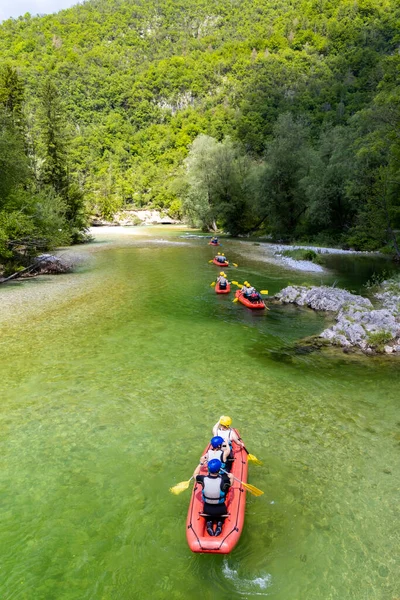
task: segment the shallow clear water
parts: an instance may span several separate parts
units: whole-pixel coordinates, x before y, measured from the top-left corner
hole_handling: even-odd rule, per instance
[[[99,232],[97,243],[72,251],[87,258],[75,275],[44,277],[0,289],[1,434],[0,597],[5,600],[37,600],[230,599],[267,597],[276,600],[394,600],[400,597],[399,566],[399,457],[400,453],[399,362],[390,357],[346,356],[336,350],[307,354],[296,349],[295,340],[321,331],[326,317],[303,308],[272,306],[268,314],[253,314],[227,297],[217,297],[209,285],[218,269],[208,263],[214,252],[200,239],[184,239],[176,229],[136,229],[110,234]],[[250,451],[265,461],[262,467],[251,465],[249,481],[266,492],[261,498],[248,497],[245,528],[237,548],[227,557],[191,554],[185,542],[185,519],[190,495],[171,496],[169,486],[189,478],[220,414],[231,414]],[[237,242],[226,241],[223,250],[240,264],[233,277],[274,293],[288,283],[321,282],[321,276],[294,273],[236,254]],[[348,275],[339,265],[336,271],[323,276],[324,282],[346,283]]]

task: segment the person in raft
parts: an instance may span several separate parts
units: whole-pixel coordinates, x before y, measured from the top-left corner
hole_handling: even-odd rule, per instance
[[[211,243],[216,244],[218,244],[218,237],[215,236],[211,238]]]
[[[222,271],[221,271],[218,278],[217,279],[217,283],[219,283],[220,290],[221,289],[226,289],[228,284],[228,279],[227,281],[226,274]]]
[[[225,439],[222,445],[223,450],[228,446],[232,451],[232,442],[233,442],[242,448],[244,448],[244,443],[240,440],[238,435],[235,430],[231,428],[232,423],[232,419],[223,414],[213,428],[213,436],[219,436]],[[231,458],[233,457],[233,453],[231,451]]]
[[[221,533],[224,519],[227,514],[227,507],[225,501],[227,492],[233,483],[233,476],[230,474],[220,473],[221,465],[221,461],[217,459],[211,459],[208,464],[208,475],[199,475],[201,464],[194,471],[193,476],[198,483],[202,485],[203,509],[206,520],[206,527],[207,533],[211,536],[219,536]],[[216,527],[214,531],[214,523],[216,523]]]
[[[260,302],[262,299],[261,295],[256,290],[249,282],[245,281],[244,284],[241,289],[243,295],[251,302]]]
[[[224,254],[218,253],[216,257],[215,257],[218,262],[223,263],[227,262],[226,258]]]
[[[214,436],[210,442],[211,447],[206,454],[201,457],[200,461],[200,465],[204,465],[214,459],[218,459],[221,463],[221,468],[224,469],[226,468],[226,464],[230,454],[230,450],[229,445],[223,449],[222,446],[224,443],[224,439],[220,436]]]

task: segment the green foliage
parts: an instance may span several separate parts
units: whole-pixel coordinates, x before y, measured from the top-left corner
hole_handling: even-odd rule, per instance
[[[78,183],[92,211],[108,218],[123,207],[155,206],[176,216],[181,215],[180,200],[186,217],[209,228],[217,224],[236,235],[259,228],[282,239],[329,239],[365,249],[388,245],[398,253],[396,233],[399,228],[399,57],[398,50],[400,9],[397,0],[351,2],[347,0],[272,2],[261,0],[235,2],[150,0],[134,4],[128,0],[90,0],[51,16],[11,19],[0,25],[0,53],[4,63],[0,99],[16,129],[23,133],[26,161],[16,161],[7,178],[18,178],[27,164],[37,185],[51,185],[66,203],[66,216],[75,232],[85,224],[81,198],[69,189],[72,182]],[[199,189],[184,174],[185,162],[197,138],[208,135],[210,156],[215,156],[213,199],[208,198],[208,188],[198,171]]]
[[[387,331],[379,331],[381,332],[369,333],[367,336],[367,340],[368,344],[379,352],[381,352],[384,350],[384,346],[391,341],[393,337],[391,333]]]
[[[85,226],[82,192],[67,177],[67,159],[66,152],[54,152],[61,138],[61,128],[57,130],[50,117],[37,129],[45,141],[42,147],[46,150],[40,155],[40,146],[34,154],[37,132],[35,128],[29,140],[29,123],[23,119],[23,88],[16,72],[7,66],[1,73],[0,82],[0,242],[0,261],[5,273],[17,271],[19,266],[25,265],[39,252],[76,240]],[[43,110],[51,103],[49,88]],[[36,169],[35,165],[41,165],[42,169]]]
[[[310,249],[302,249],[298,249],[288,250],[283,251],[283,256],[291,257],[296,260],[304,260],[313,262],[319,264],[321,263],[321,258],[319,254],[314,251]]]

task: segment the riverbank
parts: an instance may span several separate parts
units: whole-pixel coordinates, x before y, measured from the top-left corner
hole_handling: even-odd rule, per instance
[[[327,272],[327,268],[322,265],[310,260],[298,260],[292,257],[283,255],[286,251],[309,250],[321,256],[328,255],[338,255],[349,256],[353,255],[362,256],[381,256],[376,252],[349,250],[337,248],[320,247],[311,245],[302,246],[298,245],[287,245],[264,242],[253,242],[241,240],[239,245],[238,252],[243,255],[265,262],[283,267],[289,270],[307,273],[320,273],[322,274]]]
[[[275,298],[285,304],[291,303],[301,306],[306,306],[317,311],[326,311],[336,313],[336,323],[321,332],[318,337],[344,349],[357,348],[368,354],[378,353],[395,354],[400,355],[400,280],[397,276],[382,283],[373,293],[374,304],[367,298],[354,294],[342,289],[325,286],[288,286],[276,294]]]

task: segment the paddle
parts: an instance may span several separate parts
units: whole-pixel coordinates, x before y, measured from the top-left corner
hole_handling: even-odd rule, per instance
[[[234,267],[238,267],[238,264],[237,264],[233,262],[231,263]]]
[[[174,494],[174,495],[178,495],[184,491],[187,490],[193,477],[193,476],[187,481],[183,481],[170,488],[170,492]]]
[[[236,281],[232,281],[233,284],[240,288],[244,287],[242,286],[244,285],[240,284]]]
[[[250,453],[249,452],[245,446],[243,446],[244,451],[245,451],[248,456],[248,460],[258,465],[262,465],[263,463],[254,455],[253,455]],[[239,436],[239,440],[242,441],[242,440]]]
[[[212,287],[214,287],[216,284],[216,282],[214,281],[209,285]]]
[[[250,484],[245,483],[241,481],[237,478],[232,475],[233,479],[239,482],[246,489],[255,496],[260,496],[264,494],[264,492],[256,487]],[[221,469],[222,472],[228,474],[226,475],[230,475],[225,470]]]

